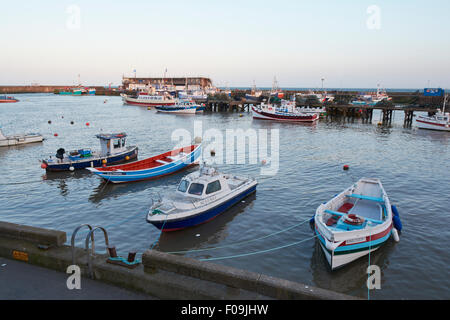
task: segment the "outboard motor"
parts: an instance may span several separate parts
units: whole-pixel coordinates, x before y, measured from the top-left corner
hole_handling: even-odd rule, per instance
[[[55,157],[59,159],[63,160],[65,152],[65,149],[61,148],[59,149],[58,149],[56,154]]]

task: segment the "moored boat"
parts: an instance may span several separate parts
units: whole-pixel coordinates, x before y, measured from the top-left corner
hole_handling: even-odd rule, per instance
[[[192,100],[178,99],[175,105],[165,106],[155,106],[155,109],[159,112],[165,113],[184,114],[195,114],[200,106],[193,101]]]
[[[138,148],[135,146],[126,146],[126,139],[127,135],[124,133],[117,133],[113,134],[99,134],[95,136],[100,140],[101,147],[101,151],[93,151],[90,149],[80,149],[67,152],[62,148],[58,149],[55,158],[51,157],[42,161],[41,167],[49,171],[71,171],[79,169],[84,169],[90,167],[97,167],[120,163],[135,159],[137,158],[138,152]]]
[[[213,168],[209,167],[202,167],[197,171],[192,173],[184,177],[181,181],[175,193],[172,194],[153,203],[147,215],[146,221],[165,232],[179,230],[205,223],[216,217],[243,199],[256,191],[257,181],[252,178],[238,176],[220,173]]]
[[[329,201],[317,208],[314,220],[314,229],[325,256],[332,270],[339,268],[376,250],[388,240],[391,234],[395,233],[392,208],[388,197],[379,179],[362,178],[356,183]]]
[[[443,110],[439,110],[433,115],[423,116],[421,115],[416,118],[417,127],[421,129],[425,129],[443,131],[450,131],[450,112],[445,112],[446,104],[447,94],[444,98]]]
[[[13,103],[18,102],[20,101],[12,96],[0,95],[0,103]]]
[[[168,106],[175,105],[176,101],[172,96],[168,94],[156,95],[150,95],[144,92],[141,92],[136,95],[131,95],[121,94],[123,102],[130,105],[137,105],[150,107],[153,106]]]
[[[287,122],[313,122],[319,119],[319,113],[315,112],[311,113],[305,113],[295,107],[295,101],[283,101],[280,106],[273,104],[267,103],[269,104],[262,103],[258,106],[252,106],[252,110],[253,118],[258,119],[267,120],[271,120]]]
[[[89,171],[110,182],[115,183],[119,183],[132,182],[159,178],[163,176],[175,173],[188,167],[196,164],[201,154],[201,144],[181,148],[142,160],[123,165],[113,166],[105,168],[88,168]]]
[[[4,136],[0,128],[0,147],[19,145],[31,143],[41,142],[44,140],[43,136],[38,133],[34,133],[22,134],[10,136]]]

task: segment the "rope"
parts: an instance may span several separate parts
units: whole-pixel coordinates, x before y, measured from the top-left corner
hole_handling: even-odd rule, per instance
[[[161,230],[157,240],[153,243],[151,248],[149,249],[152,250],[153,250],[153,249],[157,242],[158,243],[159,241],[161,236],[164,229],[164,227],[166,223],[168,215],[166,215],[166,219],[165,219],[161,228]]]
[[[369,247],[368,262],[369,260],[368,265],[369,265],[368,268],[370,268],[371,262],[370,263],[371,259],[371,240],[372,234],[370,233],[369,243]],[[368,292],[367,299],[370,300],[370,291],[369,282],[370,274],[368,271],[368,277],[367,284]]]
[[[313,239],[317,237],[317,235],[314,236],[297,242],[296,242],[282,246],[277,247],[259,251],[229,256],[212,258],[198,259],[201,261],[212,261],[228,259],[241,257],[254,255],[258,254],[265,253],[282,249],[296,245],[300,244],[309,240]]]
[[[240,244],[248,243],[260,240],[286,232],[299,226],[305,223],[310,221],[310,219],[307,219],[307,220],[292,226],[286,229],[281,230],[277,232],[264,236],[259,238],[241,241],[221,246],[208,248],[191,250],[180,251],[168,252],[167,253],[171,254],[182,253],[199,252],[213,250],[229,247]]]

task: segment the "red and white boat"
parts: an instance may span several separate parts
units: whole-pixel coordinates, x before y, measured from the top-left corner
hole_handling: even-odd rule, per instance
[[[289,122],[313,122],[319,119],[319,113],[309,113],[301,112],[295,105],[295,101],[285,101],[279,106],[272,104],[268,103],[268,104],[263,103],[259,106],[252,106],[252,110],[253,118],[256,119],[269,120]]]
[[[419,116],[416,120],[418,128],[422,129],[426,129],[444,131],[450,131],[450,113],[445,111],[446,101],[448,96],[446,95],[444,99],[443,111],[439,110],[435,115],[431,116]]]
[[[146,107],[153,106],[170,106],[175,105],[176,101],[172,96],[167,94],[163,95],[150,95],[144,92],[140,92],[137,96],[133,96],[124,94],[121,94],[123,102],[126,104],[133,105],[148,106]]]
[[[19,101],[19,100],[11,96],[1,95],[0,96],[0,103],[14,103]]]

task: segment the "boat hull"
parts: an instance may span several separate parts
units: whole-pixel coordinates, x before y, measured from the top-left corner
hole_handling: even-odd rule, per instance
[[[164,113],[183,114],[195,114],[197,111],[197,107],[191,107],[187,108],[181,107],[161,106],[157,106],[155,107],[158,112]]]
[[[164,232],[171,232],[180,230],[199,225],[207,222],[215,218],[231,207],[239,202],[243,199],[257,191],[256,190],[256,183],[234,197],[218,205],[213,208],[207,210],[193,216],[173,221],[158,221],[146,220],[150,223],[156,227]]]
[[[201,154],[201,147],[197,146],[193,151],[186,156],[185,160],[179,160],[163,165],[153,168],[146,169],[140,170],[126,171],[118,170],[115,171],[111,170],[106,171],[88,168],[91,172],[108,181],[114,183],[125,183],[132,182],[155,179],[178,172],[191,166],[196,164]]]
[[[450,125],[446,125],[442,123],[438,123],[430,121],[426,119],[422,119],[418,118],[417,120],[416,118],[417,127],[421,129],[435,130],[442,131],[446,131],[450,132]]]
[[[175,105],[175,101],[171,100],[164,100],[146,101],[129,97],[123,96],[123,99],[122,99],[125,104],[132,105],[145,106],[149,107],[154,106],[171,106]]]
[[[30,137],[8,137],[5,139],[1,139],[0,142],[0,147],[3,147],[12,146],[25,144],[42,142],[45,139],[41,136],[34,136]]]
[[[71,162],[56,163],[48,162],[45,160],[42,162],[47,165],[46,170],[49,171],[70,171],[71,166],[75,170],[85,169],[92,167],[101,167],[103,164],[103,160],[107,160],[107,165],[119,164],[131,160],[136,159],[138,155],[138,148],[134,146],[131,150],[118,154],[106,157],[94,157],[86,158],[86,160],[79,160]],[[129,159],[127,160],[127,156]]]
[[[312,122],[317,121],[319,117],[317,113],[312,114],[298,115],[287,115],[275,114],[262,111],[254,107],[252,107],[253,118],[257,119],[266,120],[280,121],[285,122]]]
[[[0,103],[14,103],[19,102],[19,100],[0,100]]]

